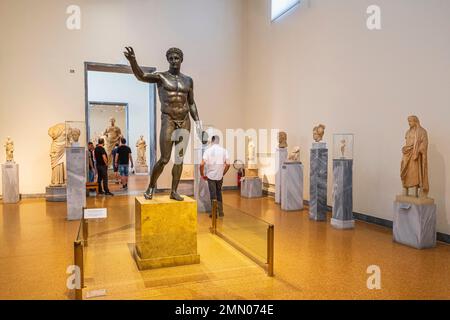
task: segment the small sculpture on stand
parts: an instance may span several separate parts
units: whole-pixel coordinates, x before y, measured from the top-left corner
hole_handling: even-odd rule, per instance
[[[313,137],[314,141],[318,143],[318,142],[322,141],[325,130],[326,127],[322,124],[319,124],[319,125],[313,128]]]
[[[347,140],[343,139],[341,141],[341,149],[340,147],[341,154],[341,158],[344,159],[345,159],[346,142],[346,141]]]
[[[248,159],[247,164],[248,162],[248,168],[251,169],[255,169],[257,168],[256,153],[256,148],[254,143],[252,137],[249,137],[248,148],[247,146]]]
[[[14,155],[13,157],[14,149],[14,143],[9,136],[8,136],[4,146],[5,146],[6,150],[6,162],[14,162]]]
[[[295,147],[294,147],[293,151],[289,154],[288,158],[288,162],[300,162],[300,148],[301,147],[297,146]]]
[[[65,185],[66,181],[66,175],[64,161],[65,163],[65,149],[66,139],[65,128],[65,124],[58,124],[53,126],[48,130],[48,134],[52,139],[51,149],[50,153],[52,173],[51,180],[51,186],[60,186]]]
[[[414,197],[427,198],[429,190],[428,169],[428,159],[427,155],[428,147],[428,137],[427,132],[420,124],[420,122],[417,116],[408,116],[409,129],[406,133],[405,138],[405,145],[402,149],[403,155],[401,165],[401,177],[403,188],[403,196],[409,196],[409,188],[414,188]]]
[[[137,164],[140,166],[147,166],[146,159],[146,151],[147,145],[145,140],[144,139],[143,135],[141,135],[139,140],[138,140],[136,144],[137,152]]]

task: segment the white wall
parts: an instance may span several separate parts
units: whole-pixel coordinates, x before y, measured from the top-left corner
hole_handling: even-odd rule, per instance
[[[104,102],[128,103],[128,139],[127,143],[132,150],[133,160],[137,159],[136,143],[142,134],[149,146],[150,122],[150,103],[153,99],[150,100],[150,85],[136,80],[135,76],[130,74],[126,74],[99,72],[90,72],[88,74],[88,97],[89,101]],[[91,133],[94,128],[101,128],[102,132],[110,125],[108,121],[97,125],[93,127],[93,123],[91,119]],[[147,163],[150,164],[150,145],[147,149]],[[122,132],[125,133],[125,127],[122,125]]]
[[[402,145],[407,128],[407,115],[417,114],[429,134],[429,148],[430,196],[436,199],[438,210],[438,231],[450,234],[450,127],[448,123],[450,116],[450,1],[444,0],[317,0],[303,1],[301,6],[274,23],[270,23],[269,0],[249,0],[247,10],[248,50],[247,54],[246,121],[248,127],[278,127],[287,129],[289,146],[301,145],[302,151],[301,158],[305,165],[305,198],[309,199],[309,148],[312,142],[312,127],[322,122],[327,126],[325,139],[331,147],[333,133],[350,132],[355,133],[354,190],[354,211],[392,220],[392,200],[401,190],[399,171]],[[376,3],[382,8],[382,31],[369,31],[366,27],[366,8]],[[329,204],[331,199],[331,182],[329,184]],[[330,165],[329,182],[332,178]]]
[[[201,118],[205,123],[212,124],[222,129],[229,127],[243,127],[243,120],[236,114],[242,114],[243,104],[243,91],[240,80],[242,71],[244,43],[240,35],[243,27],[244,3],[240,0],[192,0],[188,1],[168,0],[76,0],[1,0],[0,5],[0,36],[2,47],[0,58],[0,141],[10,135],[15,141],[15,157],[20,166],[20,193],[45,193],[45,186],[50,183],[51,171],[49,157],[50,139],[47,134],[48,127],[68,119],[85,121],[84,62],[127,63],[123,56],[124,46],[134,46],[139,64],[167,70],[166,50],[174,45],[183,49],[185,56],[182,72],[194,78],[196,100]],[[66,27],[66,8],[74,3],[80,6],[82,19],[81,30],[70,31]],[[234,185],[235,177],[230,172],[225,183]],[[74,69],[76,73],[70,73],[69,69]]]

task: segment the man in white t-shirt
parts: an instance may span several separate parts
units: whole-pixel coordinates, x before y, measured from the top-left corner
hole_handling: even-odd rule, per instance
[[[211,201],[217,200],[218,206],[219,216],[224,217],[223,209],[222,194],[223,176],[226,174],[230,167],[228,153],[226,149],[222,148],[219,144],[220,141],[218,136],[212,136],[212,145],[204,152],[202,162],[200,166],[200,171],[202,178],[208,182]],[[206,176],[204,173],[206,164]]]

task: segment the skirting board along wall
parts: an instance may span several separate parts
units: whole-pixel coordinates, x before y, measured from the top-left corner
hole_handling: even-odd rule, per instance
[[[388,220],[372,216],[365,214],[354,212],[353,211],[353,215],[356,220],[362,221],[373,224],[385,227],[392,229],[393,227],[393,221]],[[441,242],[448,243],[450,244],[450,235],[443,233],[437,232],[437,240]],[[263,194],[267,196],[274,197],[274,193],[269,191],[263,190]],[[332,207],[328,205],[328,210],[332,212]],[[306,200],[304,200],[305,205],[309,205],[309,202]]]

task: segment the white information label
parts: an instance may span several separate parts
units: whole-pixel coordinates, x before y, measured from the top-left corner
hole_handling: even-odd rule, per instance
[[[84,215],[85,219],[96,219],[107,218],[107,208],[94,208],[90,209],[85,209],[84,211]]]
[[[87,299],[99,297],[106,296],[107,294],[106,289],[101,289],[99,290],[94,290],[87,292],[86,297]]]

